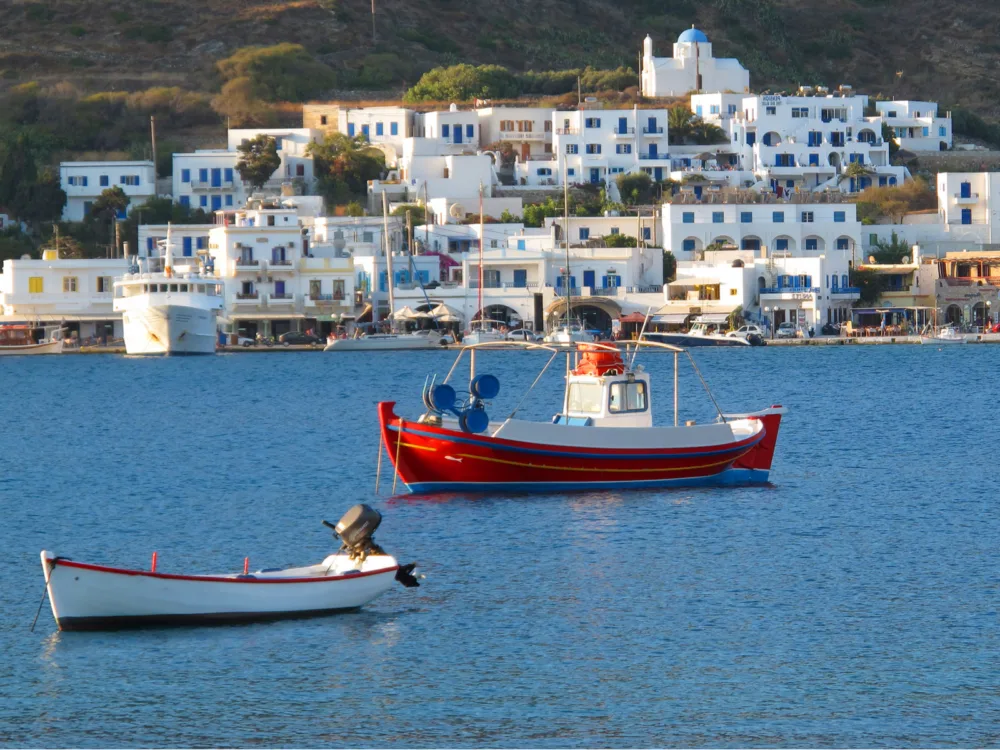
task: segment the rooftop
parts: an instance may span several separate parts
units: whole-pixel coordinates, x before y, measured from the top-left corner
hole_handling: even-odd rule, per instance
[[[703,32],[692,26],[691,28],[681,33],[677,40],[677,43],[708,43],[709,41],[707,37]]]

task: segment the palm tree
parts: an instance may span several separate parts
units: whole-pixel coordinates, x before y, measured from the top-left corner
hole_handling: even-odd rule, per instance
[[[691,110],[682,105],[670,109],[668,112],[668,131],[670,143],[677,145],[681,144],[691,135],[693,130],[695,117]]]
[[[841,173],[838,177],[838,184],[845,179],[854,179],[857,187],[863,178],[869,177],[875,173],[864,164],[857,162],[851,162]]]

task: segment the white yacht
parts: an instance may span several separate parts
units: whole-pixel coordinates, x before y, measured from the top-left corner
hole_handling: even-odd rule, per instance
[[[143,355],[160,354],[213,354],[216,350],[218,313],[222,308],[224,299],[222,282],[213,273],[211,258],[204,255],[190,259],[191,263],[174,265],[171,244],[171,232],[168,226],[162,271],[143,270],[136,258],[126,274],[114,282],[114,310],[122,313],[124,339],[127,353]]]
[[[595,338],[594,334],[588,332],[583,325],[576,324],[562,326],[552,330],[549,334],[544,337],[544,342],[550,344],[568,345],[583,342],[594,342]]]

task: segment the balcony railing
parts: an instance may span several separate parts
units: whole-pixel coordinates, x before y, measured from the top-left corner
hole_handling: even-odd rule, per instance
[[[259,265],[259,261],[254,259],[238,258],[235,262],[236,267],[239,268],[243,267],[248,268],[256,269]]]
[[[232,190],[235,186],[235,180],[222,180],[215,184],[210,180],[191,180],[190,184],[192,191],[221,190]]]
[[[256,291],[252,292],[240,292],[236,293],[236,300],[257,300],[259,296],[259,292]]]
[[[626,288],[627,293],[631,294],[650,293],[662,293],[663,289],[662,285],[650,285],[648,286],[631,286]]]
[[[856,287],[833,287],[830,291],[831,294],[860,294],[860,288]]]
[[[651,135],[649,134],[658,135],[662,135],[664,131],[663,127],[643,127],[642,130],[643,134]]]
[[[760,294],[818,294],[821,292],[820,288],[802,287],[796,287],[766,287],[759,290]]]
[[[499,141],[536,141],[545,140],[545,136],[551,136],[551,131],[544,132],[542,131],[500,131]]]
[[[285,293],[283,294],[269,294],[269,300],[278,301],[293,301],[293,295],[289,293]]]
[[[271,267],[290,267],[294,264],[291,260],[285,259],[279,260],[272,260],[268,262]]]
[[[538,282],[526,282],[524,283],[510,282],[490,283],[488,282],[482,286],[485,289],[533,289],[538,287]],[[470,279],[468,287],[474,289],[479,289],[479,284],[478,279]]]
[[[556,129],[556,133],[562,135],[575,135],[580,133],[579,128],[571,128],[562,128]]]
[[[614,135],[619,136],[630,136],[635,134],[635,127],[624,127],[626,128],[617,127],[613,132]]]
[[[334,294],[309,294],[308,299],[312,301],[334,301]]]
[[[671,157],[666,153],[657,153],[653,154],[649,153],[639,153],[639,160],[670,160]]]

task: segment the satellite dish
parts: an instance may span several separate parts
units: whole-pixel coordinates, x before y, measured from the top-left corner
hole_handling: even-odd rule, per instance
[[[457,203],[453,203],[450,208],[449,211],[450,216],[457,219],[460,219],[465,217],[466,212],[464,208],[461,204]]]
[[[869,263],[870,263],[874,264],[876,261],[875,257],[872,255],[870,256],[869,257]]]
[[[910,260],[909,256],[903,256],[902,261],[903,264],[907,264],[911,261]]]

